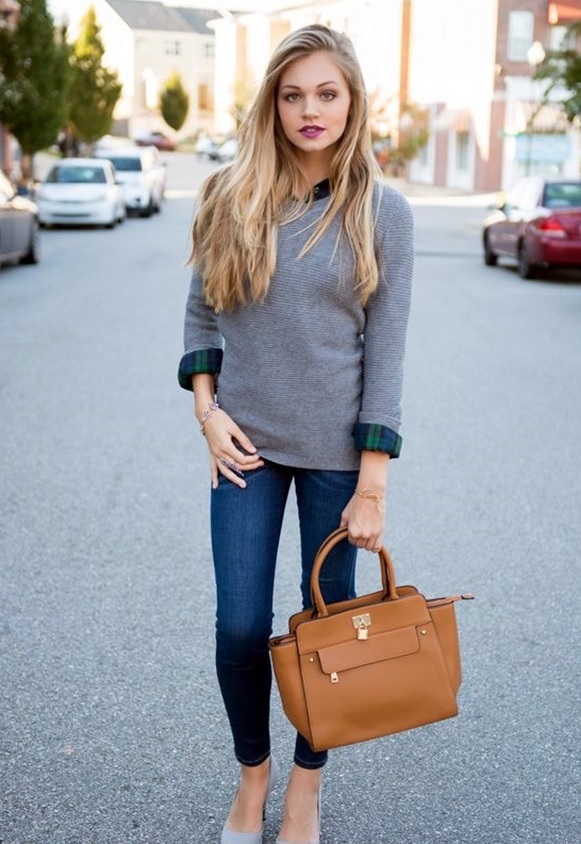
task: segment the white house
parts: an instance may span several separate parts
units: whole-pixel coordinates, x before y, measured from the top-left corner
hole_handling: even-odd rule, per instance
[[[217,131],[225,133],[233,129],[233,100],[241,87],[249,94],[258,85],[273,50],[288,33],[302,26],[313,23],[322,23],[344,32],[353,40],[361,63],[366,83],[374,104],[383,111],[386,120],[391,124],[398,119],[401,52],[402,10],[400,2],[394,3],[389,0],[316,0],[310,3],[303,0],[272,0],[258,12],[238,12],[221,16],[210,24],[216,34],[215,105],[215,122]]]
[[[163,3],[132,0],[77,0],[67,7],[70,37],[74,39],[78,31],[79,23],[89,7],[94,6],[105,49],[104,64],[118,73],[123,86],[122,96],[116,107],[114,132],[132,136],[144,131],[159,130],[172,134],[163,121],[159,112],[159,94],[170,75],[177,71],[189,96],[190,106],[186,121],[179,133],[180,138],[191,136],[202,128],[213,129],[214,59],[215,32],[208,27],[208,21],[221,16],[218,11],[176,6],[167,6]]]

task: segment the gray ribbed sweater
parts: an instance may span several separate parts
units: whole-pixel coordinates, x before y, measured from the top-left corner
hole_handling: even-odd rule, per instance
[[[375,242],[381,277],[379,288],[363,309],[352,287],[353,263],[348,248],[335,249],[340,222],[336,220],[317,245],[299,261],[297,257],[329,200],[317,199],[301,218],[279,229],[277,264],[265,301],[216,315],[203,299],[201,275],[194,271],[187,303],[184,335],[185,355],[203,349],[225,349],[217,389],[219,403],[251,439],[263,458],[286,465],[312,469],[351,470],[359,468],[359,454],[354,445],[353,430],[356,423],[371,423],[399,432],[405,338],[409,312],[413,259],[413,220],[409,204],[399,192],[377,183],[374,196],[377,213]]]

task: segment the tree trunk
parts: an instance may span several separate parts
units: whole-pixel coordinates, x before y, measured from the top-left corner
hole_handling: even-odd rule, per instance
[[[21,182],[22,186],[29,187],[33,180],[34,175],[33,170],[33,156],[28,153],[22,152],[21,165]]]

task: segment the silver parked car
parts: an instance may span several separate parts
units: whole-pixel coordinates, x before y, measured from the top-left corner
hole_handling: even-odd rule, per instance
[[[35,200],[39,208],[39,219],[42,226],[63,224],[74,225],[101,225],[111,228],[125,219],[126,211],[120,186],[116,183],[115,170],[109,161],[95,158],[69,158],[61,160],[52,167],[36,193]]]
[[[39,233],[38,210],[37,206],[27,198],[19,196],[14,186],[6,176],[0,171],[0,262],[16,262],[33,264],[38,263],[40,255],[39,248]]]
[[[126,209],[137,213],[144,217],[149,217],[152,213],[160,211],[165,191],[166,177],[165,167],[160,158],[158,150],[154,147],[145,147],[132,146],[123,148],[99,148],[95,154],[99,158],[106,159],[112,163],[115,169],[117,181],[121,188]]]

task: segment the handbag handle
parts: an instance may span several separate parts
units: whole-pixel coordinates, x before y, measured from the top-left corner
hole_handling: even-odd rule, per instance
[[[313,604],[319,616],[328,616],[329,613],[320,588],[319,579],[320,571],[327,556],[335,546],[348,537],[348,531],[347,527],[341,527],[330,533],[320,546],[315,559],[311,575],[311,593]],[[384,593],[388,596],[388,600],[397,600],[395,573],[391,558],[384,546],[378,551]]]

